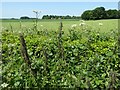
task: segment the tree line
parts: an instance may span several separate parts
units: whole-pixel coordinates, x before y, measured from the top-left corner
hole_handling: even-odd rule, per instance
[[[63,16],[51,15],[45,15],[41,18],[44,19],[80,19],[80,16],[72,16],[66,15],[68,16]],[[27,16],[23,16],[19,18],[22,19],[37,19],[35,18],[31,18]]]
[[[35,18],[31,18],[27,16],[23,16],[19,18],[22,19],[37,19]]]
[[[107,10],[106,11],[104,7],[98,7],[92,10],[87,10],[83,12],[81,16],[72,16],[68,15],[64,16],[50,15],[43,15],[42,19],[77,19],[92,20],[107,19],[120,19],[120,10],[112,9],[114,10],[111,9]],[[24,17],[20,17],[20,19],[37,19],[35,18],[31,18],[27,16],[22,16]]]
[[[50,15],[45,15],[41,18],[44,19],[80,19],[80,16],[72,16],[68,15],[64,16]]]
[[[87,10],[82,13],[81,18],[85,20],[93,20],[106,19],[119,19],[120,17],[120,10],[112,9],[114,10],[111,9],[107,10],[106,11],[104,7],[98,7],[92,10]]]

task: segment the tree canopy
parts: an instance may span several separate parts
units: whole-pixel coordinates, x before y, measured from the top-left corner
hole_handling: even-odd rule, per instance
[[[44,19],[80,19],[80,16],[72,16],[68,15],[64,16],[50,15],[45,15],[41,18]]]
[[[42,19],[77,19],[92,20],[107,19],[120,19],[120,10],[112,9],[107,10],[103,7],[96,7],[95,9],[91,10],[87,10],[83,12],[81,16],[72,16],[68,15],[64,16],[50,15],[43,15]],[[30,18],[27,16],[23,16],[19,18],[22,19],[37,19],[35,18]]]
[[[31,19],[27,16],[23,16],[21,17],[19,18],[21,19]]]
[[[98,7],[92,10],[88,10],[84,11],[82,15],[81,16],[82,19],[87,20],[93,20],[106,19],[116,19],[120,18],[120,10],[115,10],[117,9],[112,10],[112,9],[107,10],[106,11],[104,7]]]

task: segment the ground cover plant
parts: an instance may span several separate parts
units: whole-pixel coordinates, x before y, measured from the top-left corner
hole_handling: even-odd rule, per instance
[[[109,89],[120,88],[120,60],[118,56],[118,35],[117,20],[109,20],[87,21],[80,20],[76,21],[67,21],[69,20],[62,21],[62,23],[58,20],[50,22],[51,21],[47,21],[47,25],[44,20],[38,23],[38,29],[35,28],[33,22],[17,21],[10,23],[6,23],[9,21],[3,21],[2,36],[2,60],[1,64],[2,70],[2,82],[1,86],[3,89],[12,88],[20,88],[47,87],[56,88],[54,87],[69,88],[87,88],[94,89],[94,88],[98,89],[102,88],[103,89]],[[29,59],[25,59],[22,50],[23,49],[22,44],[22,40],[25,40],[26,48],[28,55]],[[31,61],[26,63],[25,60]],[[109,28],[106,28],[108,24],[109,24]]]

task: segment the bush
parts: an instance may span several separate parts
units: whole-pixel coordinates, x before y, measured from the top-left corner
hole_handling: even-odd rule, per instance
[[[59,32],[51,31],[35,31],[37,32],[30,30],[35,34],[25,33],[24,36],[26,41],[27,47],[27,49],[31,63],[31,68],[37,72],[37,73],[35,77],[31,75],[30,69],[26,64],[23,59],[21,55],[20,48],[20,42],[18,34],[11,32],[7,31],[3,31],[2,34],[2,67],[3,68],[2,73],[2,78],[3,83],[7,83],[9,85],[6,87],[18,88],[29,87],[62,87],[73,88],[77,87],[82,88],[92,88],[90,89],[99,88],[119,88],[120,86],[120,80],[119,76],[120,72],[120,67],[119,65],[120,61],[118,57],[117,50],[117,39],[116,37],[118,34],[114,32],[108,33],[103,33],[92,31],[80,31],[70,30],[68,35],[64,35],[64,33],[62,33],[61,40],[61,47],[58,47],[60,37],[56,36],[60,33]],[[63,48],[63,56],[61,59],[60,54],[60,48]]]

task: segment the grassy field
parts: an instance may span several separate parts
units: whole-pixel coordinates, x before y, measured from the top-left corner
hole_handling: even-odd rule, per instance
[[[38,22],[38,27],[39,31],[41,29],[54,30],[58,30],[59,25],[60,21],[64,22],[63,23],[63,30],[66,31],[71,28],[71,27],[73,24],[77,24],[77,28],[81,27],[78,25],[83,21],[79,20],[40,20]],[[85,21],[87,27],[89,27],[91,29],[96,30],[100,30],[102,32],[107,32],[111,30],[114,30],[118,28],[118,19],[113,19],[109,20],[95,20]],[[3,27],[8,29],[8,31],[11,27],[12,25],[12,29],[18,31],[19,31],[20,27],[20,23],[23,29],[25,29],[32,28],[34,23],[34,20],[4,20],[3,19],[2,24]],[[101,26],[98,24],[100,23],[104,24]]]

